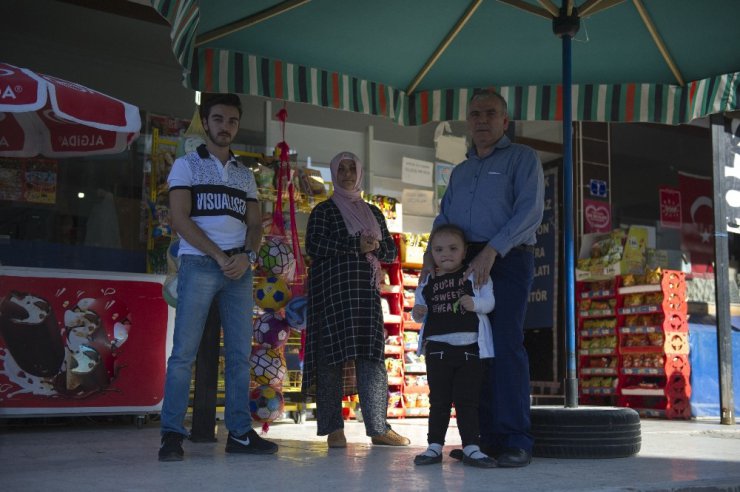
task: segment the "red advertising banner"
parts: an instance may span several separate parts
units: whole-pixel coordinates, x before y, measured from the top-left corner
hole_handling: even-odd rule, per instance
[[[171,337],[173,312],[162,299],[162,285],[156,276],[146,275],[90,272],[86,278],[85,272],[6,267],[0,270],[0,415],[37,415],[138,412],[161,409],[166,362]]]
[[[679,173],[679,186],[681,198],[682,220],[681,232],[682,236],[682,249],[689,252],[692,266],[692,272],[700,273],[713,271],[711,265],[714,258],[714,226],[712,192],[712,183],[711,178],[683,173]]]
[[[682,224],[681,192],[677,189],[669,187],[663,186],[659,188],[660,218],[660,225],[664,228],[673,228],[680,229]]]
[[[610,232],[612,229],[612,222],[610,205],[608,202],[585,199],[583,200],[584,212],[584,233],[593,233]]]

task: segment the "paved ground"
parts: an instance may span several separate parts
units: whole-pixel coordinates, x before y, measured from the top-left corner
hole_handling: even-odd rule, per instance
[[[226,455],[223,450],[226,432],[219,422],[216,443],[185,443],[186,461],[181,463],[159,463],[156,458],[159,436],[157,422],[149,422],[139,429],[131,423],[109,418],[35,420],[31,421],[0,420],[0,490],[7,492],[24,491],[159,491],[196,492],[231,490],[288,491],[294,492],[375,490],[404,491],[593,491],[740,491],[740,427],[720,425],[716,420],[690,421],[642,420],[642,450],[636,457],[601,460],[575,460],[535,458],[529,467],[521,469],[473,469],[446,457],[440,466],[415,467],[411,460],[425,447],[426,419],[409,419],[392,421],[395,430],[411,439],[412,445],[407,448],[372,447],[361,423],[348,422],[346,428],[349,444],[346,449],[326,449],[325,439],[315,436],[315,422],[310,420],[300,425],[288,420],[271,425],[267,436],[280,444],[279,454],[271,456]],[[453,426],[448,433],[447,452],[460,442]]]

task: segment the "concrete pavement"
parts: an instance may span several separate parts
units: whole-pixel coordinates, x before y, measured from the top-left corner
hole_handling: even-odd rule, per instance
[[[600,460],[535,458],[530,466],[522,469],[474,469],[448,458],[446,453],[460,442],[454,422],[449,431],[442,465],[415,467],[411,460],[426,446],[426,419],[405,419],[391,421],[394,429],[411,439],[412,445],[406,448],[372,447],[362,424],[352,421],[346,423],[347,449],[327,449],[325,439],[316,436],[315,420],[296,425],[290,419],[272,424],[267,436],[280,444],[280,452],[271,456],[228,455],[224,453],[226,430],[219,421],[216,443],[185,443],[186,461],[160,464],[157,460],[159,430],[157,422],[149,422],[140,429],[117,418],[94,417],[69,419],[0,420],[0,490],[7,492],[24,491],[165,491],[192,492],[242,490],[310,492],[314,491],[479,491],[727,491],[740,492],[740,427],[720,425],[717,420],[686,421],[642,420],[642,451],[635,457]]]

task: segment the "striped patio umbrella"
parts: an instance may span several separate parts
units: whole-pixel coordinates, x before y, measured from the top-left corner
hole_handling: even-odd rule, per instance
[[[469,97],[476,88],[495,87],[508,102],[511,120],[563,120],[564,235],[566,266],[566,406],[577,406],[577,379],[575,375],[575,327],[573,211],[572,120],[677,124],[712,114],[738,110],[740,86],[740,26],[740,0],[559,0],[389,0],[256,0],[248,2],[180,0],[150,0],[154,8],[172,25],[172,48],[184,71],[184,85],[201,91],[242,93],[388,117],[402,125],[418,125],[432,121],[465,119]]]
[[[560,46],[551,26],[560,9],[550,0],[420,0],[409,1],[309,0],[233,2],[226,0],[151,0],[155,9],[171,23],[173,51],[184,68],[184,85],[204,92],[235,92],[389,117],[404,126],[442,120],[464,120],[469,96],[476,87],[495,87],[507,100],[514,120],[563,120],[563,91]],[[740,4],[737,0],[604,0],[588,0],[575,7],[582,27],[573,40],[572,112],[574,120],[678,124],[709,114],[738,109],[740,53],[738,49]]]

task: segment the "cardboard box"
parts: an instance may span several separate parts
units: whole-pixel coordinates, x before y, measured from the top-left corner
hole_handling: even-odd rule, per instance
[[[605,280],[618,275],[633,274],[642,274],[645,269],[647,252],[648,248],[654,248],[655,240],[655,229],[647,226],[630,226],[624,243],[622,257],[605,265],[593,265],[587,270],[576,268],[576,281]],[[600,233],[584,234],[578,259],[590,258],[592,248],[597,241],[607,238],[608,234]]]

